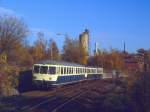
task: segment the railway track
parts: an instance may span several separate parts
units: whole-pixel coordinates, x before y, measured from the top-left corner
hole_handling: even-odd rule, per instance
[[[36,91],[30,92],[26,94],[25,93],[26,97],[29,97],[26,101],[22,100],[22,101],[18,103],[18,109],[23,112],[59,112],[65,108],[69,105],[81,99],[86,96],[94,90],[101,89],[102,89],[102,92],[106,92],[108,91],[107,87],[106,89],[103,87],[109,83],[111,84],[113,82],[107,82],[107,79],[102,79],[104,80],[93,80],[85,81],[74,84],[63,86],[59,88],[57,88],[51,91]],[[111,91],[110,88],[109,91]],[[106,90],[103,90],[104,89]],[[26,103],[23,103],[24,102]]]
[[[58,109],[62,107],[64,105],[65,105],[71,101],[88,92],[86,91],[89,91],[89,83],[94,82],[92,81],[83,81],[85,82],[76,83],[78,84],[68,85],[63,87],[55,90],[49,93],[45,94],[44,93],[44,98],[41,99],[35,102],[36,101],[31,101],[30,103],[30,100],[26,102],[29,103],[23,106],[20,106],[20,110],[23,111],[36,111],[41,109],[42,108],[48,108],[44,106],[50,106],[48,107],[49,109],[47,110],[50,110],[54,112]]]

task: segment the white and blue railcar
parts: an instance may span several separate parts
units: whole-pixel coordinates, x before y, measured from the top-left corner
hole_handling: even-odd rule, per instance
[[[41,63],[34,64],[33,69],[33,81],[36,86],[51,86],[65,84],[71,83],[84,80],[91,79],[98,79],[102,77],[103,73],[103,68],[87,67],[82,65],[71,63],[66,62],[50,61],[45,61],[43,62],[39,62]]]

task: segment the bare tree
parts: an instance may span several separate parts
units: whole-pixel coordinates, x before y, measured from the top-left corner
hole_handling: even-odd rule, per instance
[[[7,54],[9,59],[16,56],[13,55],[15,55],[14,50],[18,49],[18,46],[21,46],[24,40],[28,33],[28,29],[25,23],[20,19],[15,16],[5,15],[0,15],[0,53],[5,52]]]

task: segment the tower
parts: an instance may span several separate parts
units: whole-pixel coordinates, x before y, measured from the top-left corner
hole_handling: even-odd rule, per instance
[[[89,30],[87,29],[85,29],[85,31],[79,35],[79,43],[81,48],[83,48],[87,55],[88,57],[89,55]]]

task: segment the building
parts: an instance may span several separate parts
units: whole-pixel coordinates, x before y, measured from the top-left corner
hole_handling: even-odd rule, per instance
[[[79,35],[79,43],[81,48],[83,48],[87,55],[88,57],[89,55],[89,30],[87,29],[85,29],[85,31]]]
[[[140,58],[138,54],[126,54],[124,58],[125,64],[125,68],[129,70],[130,71],[135,71],[133,72],[139,71],[143,71],[144,69],[144,62],[142,57],[141,56]]]

